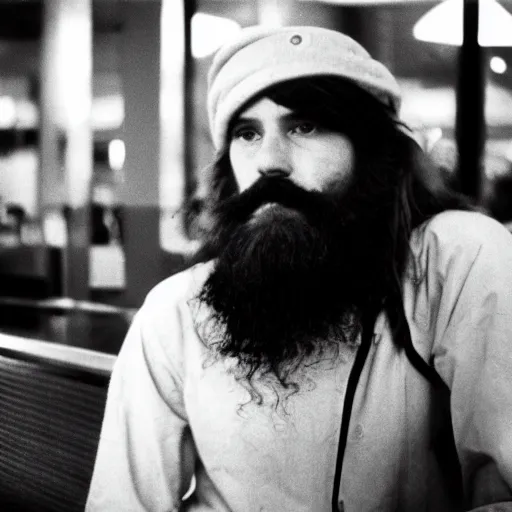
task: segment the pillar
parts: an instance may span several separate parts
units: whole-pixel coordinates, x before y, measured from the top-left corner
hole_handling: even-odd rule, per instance
[[[394,34],[395,28],[393,7],[385,6],[364,6],[359,9],[363,18],[362,36],[361,43],[373,58],[381,62],[393,73],[395,66],[394,43]]]
[[[485,144],[486,129],[485,122],[485,52],[478,42],[479,12],[479,0],[464,0],[463,23],[463,43],[459,50],[458,78],[456,96],[457,94],[456,123],[455,129],[459,156],[458,162],[457,179],[460,191],[479,202],[481,198],[483,174],[483,156]]]
[[[189,200],[195,192],[197,181],[194,171],[195,155],[197,148],[193,124],[195,106],[194,75],[195,67],[191,53],[191,22],[195,9],[195,0],[176,0],[172,2],[163,2],[162,9],[160,116],[161,141],[160,174],[160,195],[161,219],[160,236],[162,247],[167,253],[190,254],[197,248],[197,242],[193,242],[188,236],[189,222],[185,214]]]
[[[67,236],[62,236],[63,254],[63,295],[76,299],[87,299],[89,295],[88,277],[89,239],[89,213],[90,189],[93,162],[92,135],[90,120],[92,97],[92,23],[91,0],[46,0],[43,6],[43,26],[41,56],[41,122],[40,126],[41,140],[40,148],[41,156],[38,197],[38,209],[44,224],[54,232],[65,225],[63,212],[67,220]]]
[[[305,2],[294,0],[259,0],[255,2],[256,10],[256,18],[258,23],[269,26],[278,26],[311,25],[334,29],[339,29],[339,6],[320,2]]]

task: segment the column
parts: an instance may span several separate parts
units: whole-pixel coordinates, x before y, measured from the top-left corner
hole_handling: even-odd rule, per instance
[[[195,154],[197,147],[193,124],[195,104],[194,77],[195,65],[191,53],[191,22],[195,9],[195,0],[177,0],[170,2],[163,2],[162,8],[160,115],[160,156],[160,199],[161,215],[160,236],[162,247],[167,254],[171,253],[187,255],[192,254],[197,247],[197,243],[189,239],[188,234],[189,227],[185,212],[188,200],[192,197],[197,185],[197,180],[194,172]]]
[[[483,156],[485,145],[486,130],[485,117],[485,51],[478,43],[479,5],[479,0],[464,0],[463,23],[463,43],[460,48],[457,90],[456,128],[456,137],[459,155],[457,175],[460,191],[479,202],[481,198],[483,175]]]
[[[395,67],[394,44],[394,32],[395,28],[393,7],[385,6],[365,6],[360,8],[361,15],[363,16],[363,26],[362,28],[363,36],[360,42],[372,56],[374,58],[383,63],[392,73]]]
[[[143,2],[123,2],[123,18],[124,22],[121,42],[121,63],[120,70],[125,106],[125,116],[122,133],[126,149],[126,155],[124,169],[124,181],[120,190],[120,199],[123,206],[124,244],[126,263],[126,276],[125,305],[136,307],[140,306],[149,289],[160,280],[161,253],[159,239],[159,170],[160,148],[159,110],[160,102],[160,25],[161,1]]]
[[[339,28],[339,6],[335,5],[331,5],[321,2],[306,2],[295,0],[258,0],[256,4],[256,17],[259,24],[270,26],[312,25],[335,29]]]
[[[283,26],[290,25],[294,5],[294,0],[258,0],[257,5],[257,13],[258,23],[262,25],[278,27],[279,26]]]
[[[41,141],[41,163],[39,180],[38,203],[40,215],[48,229],[44,231],[62,239],[57,242],[63,245],[63,294],[76,299],[87,299],[89,295],[88,277],[89,225],[89,207],[93,157],[90,119],[92,96],[92,25],[91,0],[46,0],[43,5],[43,29],[41,55],[41,121],[40,125]],[[64,225],[63,211],[67,220],[67,232],[56,233]]]

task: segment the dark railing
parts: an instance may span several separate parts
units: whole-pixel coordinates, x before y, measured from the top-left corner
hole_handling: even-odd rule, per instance
[[[54,298],[38,300],[14,297],[0,297],[0,333],[15,335],[25,338],[33,338],[117,355],[136,310],[92,302],[75,300],[68,298]]]

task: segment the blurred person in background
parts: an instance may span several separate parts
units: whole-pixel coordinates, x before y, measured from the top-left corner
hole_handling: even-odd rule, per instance
[[[396,79],[357,43],[339,32],[313,27],[260,28],[248,28],[216,54],[209,76],[208,109],[211,131],[217,154],[211,169],[211,208],[214,224],[196,265],[163,281],[151,291],[134,320],[113,370],[97,457],[87,504],[87,511],[194,511],[271,512],[512,510],[512,237],[500,223],[472,209],[465,199],[450,191],[399,117],[400,94]]]
[[[487,206],[490,213],[493,217],[504,224],[510,232],[512,229],[512,165],[506,174],[495,177],[492,181],[489,196],[487,199]]]
[[[441,138],[428,150],[428,154],[431,160],[441,174],[446,184],[452,188],[457,189],[459,184],[457,183],[458,155],[458,151],[456,143],[450,139]]]

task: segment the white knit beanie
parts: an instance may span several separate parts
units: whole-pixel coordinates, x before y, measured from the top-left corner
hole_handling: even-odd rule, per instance
[[[226,142],[228,125],[233,115],[251,98],[268,87],[292,79],[322,75],[336,76],[350,80],[371,94],[388,107],[398,116],[401,98],[398,83],[385,66],[372,58],[364,48],[348,36],[336,31],[318,27],[297,26],[274,28],[256,26],[242,29],[238,36],[219,50],[215,56],[208,77],[208,113],[211,133],[214,145],[217,150],[221,149]]]

